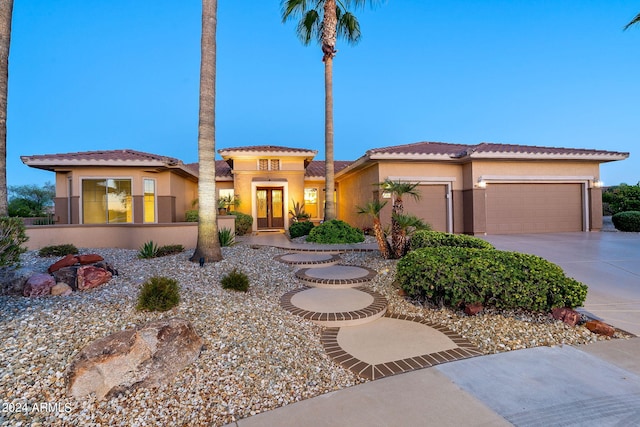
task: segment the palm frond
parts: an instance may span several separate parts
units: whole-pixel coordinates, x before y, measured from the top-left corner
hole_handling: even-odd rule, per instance
[[[639,13],[627,24],[623,27],[623,30],[627,30],[630,27],[639,23],[640,23],[640,13]]]
[[[387,203],[387,201],[381,202],[378,200],[368,202],[364,207],[356,206],[358,214],[366,214],[376,218]]]
[[[393,181],[387,178],[384,182],[379,183],[380,187],[384,190],[394,194],[401,199],[405,195],[411,195],[415,200],[419,200],[420,194],[417,188],[419,183],[411,183],[399,181]]]
[[[308,45],[312,40],[318,40],[321,32],[321,27],[322,23],[318,11],[313,9],[306,12],[298,24],[297,29],[297,35],[304,45]]]
[[[392,216],[393,220],[397,222],[401,229],[406,230],[412,228],[416,230],[425,229],[429,229],[431,228],[429,224],[424,222],[422,219],[410,214],[393,214]]]
[[[360,26],[358,20],[352,13],[348,12],[343,12],[338,17],[338,23],[337,28],[338,36],[343,38],[345,40],[350,44],[356,44],[360,40],[361,36]]]

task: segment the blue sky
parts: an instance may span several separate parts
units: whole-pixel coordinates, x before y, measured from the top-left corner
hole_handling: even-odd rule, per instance
[[[487,142],[602,149],[632,153],[630,159],[601,166],[601,179],[608,185],[640,182],[640,27],[622,31],[622,27],[640,11],[638,0],[388,0],[377,8],[358,11],[363,37],[355,48],[339,42],[334,67],[335,129],[335,159],[354,160],[370,148],[424,141],[437,141],[468,144]],[[201,2],[195,0],[15,0],[10,65],[7,154],[8,185],[39,184],[55,179],[53,173],[31,169],[21,163],[19,156],[92,150],[127,148],[175,157],[187,162],[197,162],[197,130]],[[279,0],[232,1],[218,0],[217,148],[266,144],[318,149],[317,159],[323,159],[323,66],[318,45],[304,47],[295,36],[295,23],[281,24]]]

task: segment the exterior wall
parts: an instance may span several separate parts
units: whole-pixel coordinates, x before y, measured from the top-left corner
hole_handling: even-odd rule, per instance
[[[590,210],[589,214],[590,222],[589,226],[592,231],[601,231],[603,224],[602,194],[602,188],[590,188],[589,190]]]
[[[146,242],[152,240],[159,245],[181,244],[187,249],[195,248],[197,241],[197,223],[175,223],[173,224],[142,224],[68,225],[34,226],[27,227],[26,232],[29,239],[26,243],[28,250],[37,250],[46,246],[71,243],[80,248],[113,248],[138,249]],[[218,218],[218,229],[228,228],[235,232],[235,216],[230,215]]]
[[[379,189],[374,185],[380,181],[378,164],[373,164],[370,166],[340,177],[336,180],[338,184],[337,211],[337,217],[353,226],[361,228],[368,227],[372,227],[372,220],[366,215],[357,214],[357,206],[363,206],[374,199],[374,192]]]
[[[143,209],[144,179],[153,179],[156,184],[156,222],[161,223],[174,222],[184,220],[186,210],[191,209],[191,203],[197,196],[197,183],[184,178],[169,171],[165,171],[158,173],[152,173],[136,168],[100,167],[84,167],[74,169],[68,172],[56,172],[56,196],[54,200],[56,220],[58,224],[78,224],[82,222],[81,195],[82,179],[110,178],[131,179],[132,183],[133,213],[133,223],[143,223]],[[69,180],[71,180],[71,188],[69,188]],[[71,193],[71,201],[68,200]]]

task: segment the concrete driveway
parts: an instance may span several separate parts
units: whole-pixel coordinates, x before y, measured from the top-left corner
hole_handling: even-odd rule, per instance
[[[589,314],[627,332],[640,336],[640,233],[602,232],[586,233],[572,233],[513,235],[497,235],[485,236],[484,239],[492,243],[497,249],[515,251],[538,255],[562,267],[567,275],[586,284],[589,288],[584,308]]]

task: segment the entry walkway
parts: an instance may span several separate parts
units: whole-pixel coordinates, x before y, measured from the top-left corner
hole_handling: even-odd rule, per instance
[[[238,427],[265,426],[421,426],[426,425],[449,426],[499,426],[506,425],[529,426],[638,426],[640,420],[640,338],[607,341],[580,347],[541,347],[446,362],[435,355],[465,348],[435,325],[416,325],[415,319],[401,319],[385,313],[385,316],[357,326],[326,327],[322,340],[329,355],[337,362],[357,373],[377,380],[303,401],[238,421],[230,425]],[[424,362],[434,357],[433,369],[419,369],[410,362],[415,356]],[[284,235],[274,236],[275,246],[293,249],[299,246],[288,241]],[[395,372],[386,372],[381,366],[390,362],[399,369]],[[296,294],[321,289],[303,285]],[[306,305],[306,311],[328,311],[322,307]],[[266,242],[259,236],[251,244]],[[329,289],[338,292],[356,288]],[[318,271],[314,271],[314,278],[323,275]],[[304,268],[323,268],[309,266],[308,261]],[[302,299],[300,305],[311,304]],[[297,257],[290,254],[289,261]]]

